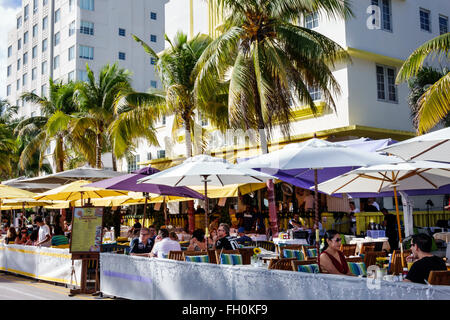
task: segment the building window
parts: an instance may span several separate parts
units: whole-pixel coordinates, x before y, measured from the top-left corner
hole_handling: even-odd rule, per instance
[[[119,60],[126,60],[126,54],[123,52],[119,52],[118,55]]]
[[[28,62],[28,52],[25,52],[23,55],[23,65],[26,65]]]
[[[392,13],[390,0],[373,0],[371,1],[372,5],[378,6],[380,9],[381,17],[381,29],[388,31],[392,31]],[[373,14],[376,12],[372,12]]]
[[[69,26],[69,37],[73,35],[75,33],[76,25],[75,21],[72,21]]]
[[[25,45],[28,41],[29,36],[29,32],[27,30],[24,34],[23,38],[23,42]]]
[[[47,85],[45,84],[41,86],[41,97],[43,97],[47,95]]]
[[[165,150],[158,150],[157,153],[157,157],[158,159],[165,158]]]
[[[58,67],[59,69],[60,59],[59,55],[58,55],[54,57],[53,62],[53,68],[55,71]]]
[[[208,119],[206,118],[199,112],[198,115],[198,120],[201,124],[202,127],[208,126]]]
[[[155,12],[151,12],[150,15],[150,19],[153,20],[157,20],[157,13]]]
[[[448,17],[447,17],[440,15],[439,18],[439,25],[440,35],[447,33],[448,33]]]
[[[20,70],[21,65],[21,61],[20,57],[17,61],[17,70]]]
[[[45,16],[42,21],[42,30],[46,30],[48,25],[48,18],[49,17]]]
[[[12,46],[9,46],[7,50],[7,55],[9,58],[12,54]]]
[[[391,102],[397,102],[397,87],[395,84],[395,69],[393,68],[382,66],[376,65],[377,85],[377,96],[378,100],[381,100]]]
[[[156,59],[153,57],[151,57],[150,60],[151,65],[155,65],[156,63]]]
[[[11,71],[12,67],[10,64],[7,68],[7,76],[8,78],[11,74]]]
[[[429,11],[425,9],[420,9],[420,26],[421,30],[431,32],[431,24],[430,15],[430,11]]]
[[[68,61],[70,61],[74,59],[75,57],[75,46],[73,46],[69,48],[68,51]]]
[[[35,59],[37,56],[37,46],[34,46],[32,49],[32,59]]]
[[[140,160],[140,155],[135,155],[128,157],[127,161],[128,167],[128,173],[130,173],[135,171],[138,169],[138,165],[137,164]]]
[[[94,0],[80,0],[80,7],[81,9],[94,11]]]
[[[24,75],[23,73],[22,80],[22,86],[24,86],[28,83],[26,81],[27,77],[27,73],[25,73]]]
[[[80,45],[79,48],[79,58],[91,60],[95,59],[94,58],[94,48],[92,47],[84,46]]]
[[[20,79],[17,79],[16,82],[16,90],[19,90],[20,88]]]
[[[54,14],[54,23],[55,23],[59,22],[61,17],[61,13],[60,9],[57,9]]]
[[[22,25],[22,17],[18,17],[17,20],[17,29],[19,29]]]
[[[33,14],[37,12],[38,8],[38,0],[33,0]]]
[[[163,114],[162,119],[161,121],[162,125],[166,125],[166,116],[165,117]]]
[[[45,52],[47,49],[48,44],[48,40],[46,39],[45,38],[42,42],[42,52]]]
[[[119,33],[118,31],[119,36],[126,36],[126,30],[122,28],[119,28]]]
[[[157,81],[152,80],[150,84],[152,88],[157,88]]]
[[[86,70],[78,70],[78,77],[80,81],[86,82],[90,79],[88,79],[88,75]]]
[[[152,160],[152,156],[151,152],[148,152],[147,155],[147,160]]]
[[[20,50],[21,50],[22,46],[22,39],[18,39],[17,45],[17,49]]]
[[[60,42],[60,32],[57,32],[54,36],[54,46],[57,46]]]
[[[94,23],[86,21],[81,21],[80,26],[80,33],[90,35],[94,35]]]
[[[68,73],[68,81],[70,82],[75,80],[75,71],[72,71]]]
[[[41,64],[41,74],[44,75],[47,73],[47,61],[43,61]]]
[[[318,27],[319,23],[319,19],[318,12],[314,12],[314,13],[306,15],[305,18],[305,27],[309,29],[312,29]]]
[[[69,0],[69,12],[71,12],[73,8],[74,0]]]
[[[151,35],[150,37],[150,41],[153,42],[157,42],[157,36],[155,35]]]
[[[43,6],[46,6],[48,4],[48,0],[43,0]]]
[[[33,25],[32,32],[32,36],[34,39],[37,35],[38,31],[38,24],[34,24],[36,25]]]
[[[24,21],[27,21],[29,17],[29,5],[27,4],[24,8]]]
[[[321,91],[319,87],[317,86],[308,86],[308,91],[313,101],[316,101],[321,100]]]
[[[7,85],[7,96],[11,95],[11,85]]]
[[[33,68],[32,71],[32,73],[31,78],[32,76],[31,80],[35,80],[37,77],[37,68]]]

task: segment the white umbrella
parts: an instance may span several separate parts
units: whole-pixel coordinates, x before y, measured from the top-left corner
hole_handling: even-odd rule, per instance
[[[377,192],[394,191],[398,229],[400,244],[402,242],[397,194],[397,190],[435,189],[450,183],[450,163],[443,163],[428,161],[409,161],[395,164],[378,165],[367,167],[362,167],[342,175],[319,184],[318,189],[323,192],[330,194],[337,193],[368,192]]]
[[[319,221],[318,202],[318,186],[317,170],[325,168],[349,167],[356,166],[356,167],[387,163],[393,163],[402,161],[395,157],[388,157],[372,152],[362,151],[357,149],[315,138],[303,142],[290,144],[279,150],[253,158],[238,165],[240,167],[259,169],[263,172],[274,175],[280,170],[307,169],[314,170],[315,200],[316,241],[317,249],[319,245],[318,223]]]
[[[396,143],[376,151],[380,151],[390,153],[398,156],[406,160],[426,160],[435,161],[450,162],[450,127],[419,136],[400,142]]]
[[[138,183],[147,183],[160,184],[172,186],[199,186],[204,185],[205,196],[206,200],[206,211],[205,215],[206,233],[208,233],[207,224],[208,205],[207,190],[207,185],[222,186],[233,184],[248,183],[258,183],[265,182],[270,179],[275,179],[271,176],[251,169],[239,168],[223,159],[213,157],[205,155],[199,155],[187,159],[181,164],[176,166],[154,174],[142,179],[138,180]]]

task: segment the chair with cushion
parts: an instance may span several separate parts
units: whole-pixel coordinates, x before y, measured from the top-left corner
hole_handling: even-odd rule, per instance
[[[302,246],[303,253],[305,258],[310,259],[317,258],[317,248],[314,246]]]
[[[191,262],[195,262],[208,263],[210,262],[209,257],[207,251],[183,251],[184,261]]]
[[[271,259],[269,263],[268,269],[275,270],[281,270],[292,271],[292,266],[291,262],[297,259],[295,258],[283,258],[279,259]]]
[[[362,275],[363,276],[367,276],[367,272],[366,265],[365,266],[364,262],[349,262],[347,259],[347,263],[350,270],[354,275],[358,276]]]
[[[356,252],[356,249],[357,245],[355,244],[342,244],[340,248],[340,249],[344,254],[345,257],[354,256]]]
[[[450,272],[449,270],[443,271],[431,271],[429,275],[428,282],[429,284],[434,285],[445,285],[449,286],[450,284]]]
[[[314,273],[320,273],[319,267],[317,261],[318,260],[310,260],[302,261],[294,260],[296,261],[291,261],[291,266],[293,271],[299,272]]]
[[[389,273],[394,275],[398,275],[402,273],[403,267],[407,267],[406,257],[408,257],[413,252],[410,250],[404,250],[402,256],[400,250],[394,250],[392,254],[390,267],[389,272]],[[403,259],[403,263],[402,265],[402,261]]]
[[[215,251],[216,257],[216,262],[217,264],[238,265],[242,265],[243,263],[242,255],[240,254],[239,250],[217,250]]]
[[[301,251],[303,256],[303,245],[283,245],[279,246],[278,244],[277,249],[278,254],[279,252],[279,257],[282,258],[290,258],[294,256],[286,256],[285,250],[289,250],[293,251],[294,250]],[[305,259],[300,259],[303,260]]]
[[[288,249],[286,249],[282,248],[281,251],[280,257],[283,258],[294,258],[297,260],[301,261],[306,260],[304,254],[302,250]]]
[[[170,251],[168,255],[168,259],[180,261],[184,261],[183,251],[181,250],[179,251]]]
[[[362,243],[361,246],[359,254],[367,254],[365,253],[369,252],[375,251],[375,243],[371,242],[367,243]]]
[[[208,254],[210,263],[217,264],[216,255],[216,251],[213,249],[208,249]]]
[[[387,253],[383,251],[370,251],[363,255],[363,262],[364,262],[366,266],[376,265],[376,258],[381,257],[386,257],[387,255]]]

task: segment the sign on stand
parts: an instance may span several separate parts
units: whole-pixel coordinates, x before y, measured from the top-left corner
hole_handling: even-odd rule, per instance
[[[74,207],[72,221],[72,230],[70,244],[70,251],[72,255],[72,260],[82,260],[81,281],[80,280],[81,288],[71,290],[71,295],[81,293],[93,293],[99,291],[99,281],[98,270],[99,254],[101,249],[102,239],[103,211],[103,207],[84,206],[86,207]],[[94,282],[94,286],[88,285]]]

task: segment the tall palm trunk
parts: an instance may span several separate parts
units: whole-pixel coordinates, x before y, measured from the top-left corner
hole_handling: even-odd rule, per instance
[[[186,116],[185,118],[184,116],[185,130],[185,138],[186,156],[187,158],[192,157],[192,148],[191,133],[191,129],[190,118]],[[195,215],[194,202],[195,201],[192,200],[188,201],[188,229],[190,233],[193,233],[195,228]]]
[[[117,161],[116,157],[114,153],[114,151],[112,151],[112,161],[113,171],[117,171]]]
[[[56,160],[56,170],[57,172],[61,172],[64,171],[64,152],[63,139],[62,137],[58,137],[56,140],[57,146],[56,148],[60,151],[58,153],[58,157]]]
[[[98,135],[97,133],[96,144],[96,168],[101,169],[102,167],[102,161],[101,157],[102,153],[102,136],[100,132]]]

